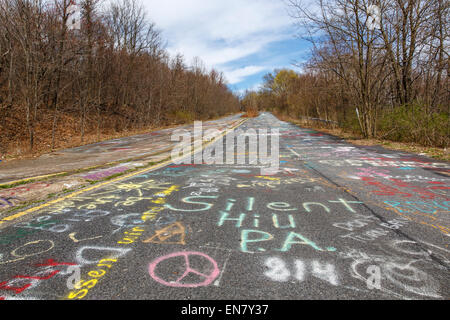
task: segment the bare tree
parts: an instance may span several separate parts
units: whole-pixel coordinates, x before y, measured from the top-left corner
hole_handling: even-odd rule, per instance
[[[226,86],[223,78],[219,72],[210,73],[203,68],[196,68],[202,63],[198,61],[192,68],[185,63],[181,55],[171,58],[165,49],[165,44],[160,32],[137,0],[118,0],[104,11],[100,10],[101,0],[79,0],[82,16],[80,30],[68,30],[66,25],[72,0],[0,0],[0,142],[2,153],[11,152],[14,143],[18,148],[26,138],[30,151],[36,148],[40,151],[48,147],[52,150],[69,141],[69,135],[79,134],[82,143],[94,133],[98,141],[102,133],[121,132],[154,126],[225,114],[239,109],[239,100]]]

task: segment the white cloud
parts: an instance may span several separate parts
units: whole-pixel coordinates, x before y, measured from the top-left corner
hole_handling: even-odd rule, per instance
[[[173,55],[177,53],[182,53],[188,62],[192,61],[194,57],[200,57],[209,68],[213,67],[223,71],[231,84],[240,82],[247,76],[254,74],[262,70],[261,67],[250,65],[246,66],[238,65],[237,69],[229,69],[234,61],[262,51],[271,43],[292,38],[292,21],[287,13],[286,7],[283,1],[278,0],[142,0],[142,1],[148,12],[150,18],[163,30],[163,34],[168,41],[168,51]]]
[[[262,71],[266,69],[266,67],[258,66],[248,66],[246,67],[237,69],[229,70],[230,71],[225,70],[224,73],[227,79],[230,84],[235,84],[240,82],[248,76],[253,75]]]

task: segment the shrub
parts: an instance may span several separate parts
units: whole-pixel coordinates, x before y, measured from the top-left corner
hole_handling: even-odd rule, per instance
[[[396,107],[392,110],[385,110],[381,115],[378,124],[379,137],[395,141],[406,142],[415,142],[427,146],[444,147],[449,147],[450,134],[449,130],[450,124],[449,114],[444,112],[438,113],[434,113],[428,112],[423,104],[415,103],[415,104]]]
[[[195,118],[193,113],[189,111],[185,110],[177,110],[174,114],[174,116],[173,117],[176,123],[188,123],[193,121],[194,119]]]

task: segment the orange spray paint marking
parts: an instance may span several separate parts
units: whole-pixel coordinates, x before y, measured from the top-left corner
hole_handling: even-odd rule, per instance
[[[142,242],[145,243],[168,244],[180,244],[185,245],[185,235],[186,233],[185,228],[180,222],[176,222],[168,226],[155,232],[153,236]],[[177,241],[166,241],[170,239],[174,240],[176,239],[172,239],[178,236],[179,237]]]

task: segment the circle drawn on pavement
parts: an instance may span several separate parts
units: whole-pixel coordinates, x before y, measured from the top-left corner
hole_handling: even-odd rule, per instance
[[[216,261],[207,255],[203,253],[199,252],[177,252],[164,256],[160,257],[155,260],[149,264],[149,273],[152,278],[161,284],[171,287],[179,287],[194,288],[198,287],[207,286],[211,283],[216,279],[220,272]],[[159,263],[171,259],[177,258],[179,257],[183,257],[185,262],[185,269],[183,273],[179,278],[174,281],[167,281],[163,279],[156,275],[155,271]],[[207,273],[203,273],[195,269],[191,268],[189,260],[190,260],[190,257],[200,257],[202,261],[210,265],[210,269],[211,271]],[[186,283],[182,282],[186,277],[191,274],[196,274],[200,279],[204,279],[204,281],[196,283]]]

